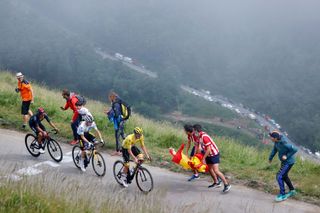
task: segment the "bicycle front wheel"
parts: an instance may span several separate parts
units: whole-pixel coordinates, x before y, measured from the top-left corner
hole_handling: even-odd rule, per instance
[[[72,155],[73,161],[75,165],[79,170],[80,168],[81,152],[82,152],[81,149],[79,145],[75,145],[72,150]]]
[[[53,160],[57,161],[55,162],[59,162],[63,159],[63,155],[62,150],[59,144],[58,143],[58,142],[51,138],[48,142],[47,144],[47,148],[49,153]]]
[[[141,191],[146,193],[150,192],[153,188],[153,179],[150,172],[145,168],[144,167],[140,167],[137,172],[136,175],[136,182],[138,187]]]
[[[114,177],[118,184],[121,184],[119,185],[123,186],[123,184],[122,180],[126,179],[126,175],[123,171],[124,167],[124,163],[120,160],[118,160],[114,163],[113,168],[113,173]]]
[[[28,151],[32,156],[37,157],[40,155],[38,142],[36,136],[32,134],[27,134],[25,137],[25,144]]]
[[[99,152],[95,152],[95,153],[92,157],[92,163],[93,169],[98,176],[104,176],[106,171],[106,167],[105,162],[103,157]]]

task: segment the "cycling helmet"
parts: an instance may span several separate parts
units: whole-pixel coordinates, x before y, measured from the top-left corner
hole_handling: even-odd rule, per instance
[[[39,114],[44,114],[45,112],[45,110],[41,107],[39,107],[37,111]]]
[[[86,114],[83,118],[84,121],[89,122],[93,122],[94,120],[92,115],[87,114],[87,116]]]
[[[142,135],[143,133],[143,132],[142,128],[138,127],[135,127],[134,129],[134,133],[137,134],[138,134]]]

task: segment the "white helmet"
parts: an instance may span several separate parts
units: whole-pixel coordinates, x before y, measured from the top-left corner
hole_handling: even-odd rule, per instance
[[[21,72],[17,72],[19,73],[16,73],[16,77],[19,78],[24,76]]]
[[[92,115],[88,114],[84,116],[83,115],[83,120],[87,122],[93,122],[94,120]]]

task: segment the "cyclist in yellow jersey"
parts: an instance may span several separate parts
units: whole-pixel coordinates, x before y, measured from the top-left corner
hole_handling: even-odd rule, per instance
[[[135,145],[136,143],[140,143],[140,145],[148,160],[152,160],[144,144],[144,139],[143,132],[142,128],[138,127],[135,127],[133,133],[134,131],[134,133],[127,136],[124,140],[122,144],[122,153],[124,161],[124,172],[127,176],[127,181],[123,182],[123,186],[127,187],[131,182],[130,178],[130,174],[128,173],[129,169],[129,164],[130,156],[132,157],[135,163],[138,163],[138,159],[139,158],[135,157],[142,153],[141,152]]]

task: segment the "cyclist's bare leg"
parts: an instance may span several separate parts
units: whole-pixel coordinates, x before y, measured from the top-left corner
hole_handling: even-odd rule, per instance
[[[42,145],[43,134],[40,132],[38,134],[38,144],[41,145]]]

